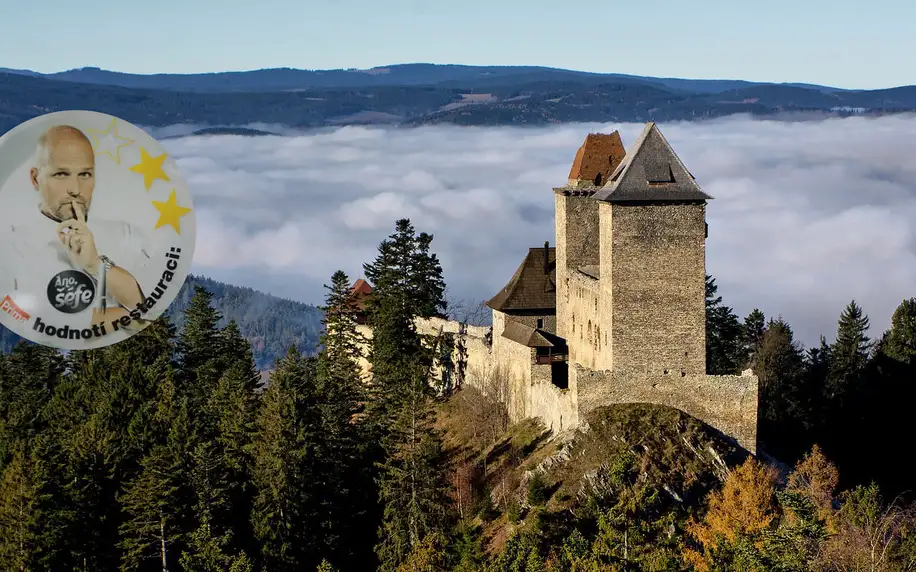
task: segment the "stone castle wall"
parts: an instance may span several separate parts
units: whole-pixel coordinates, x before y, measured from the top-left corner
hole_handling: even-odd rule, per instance
[[[598,369],[600,356],[605,346],[599,318],[599,281],[576,270],[569,270],[557,278],[566,284],[564,296],[567,310],[568,332],[566,339],[569,352],[569,361],[591,369]]]
[[[442,332],[455,334],[457,343],[452,358],[454,363],[464,362],[462,383],[476,387],[485,393],[499,392],[498,398],[507,402],[511,421],[516,422],[529,418],[538,418],[555,433],[576,428],[587,413],[601,406],[622,403],[648,403],[674,407],[708,424],[728,436],[753,453],[756,449],[757,405],[757,378],[753,376],[716,376],[694,375],[681,376],[680,372],[667,375],[652,375],[591,369],[572,362],[568,366],[568,388],[562,389],[552,382],[551,365],[532,365],[534,350],[501,337],[506,318],[501,312],[494,312],[491,344],[488,327],[463,326],[457,322],[438,319],[417,320],[417,330],[431,336]],[[360,325],[360,331],[367,339],[371,339],[371,329]],[[370,376],[368,360],[362,359],[365,375]]]
[[[602,406],[619,403],[647,403],[674,407],[706,423],[737,441],[741,446],[752,453],[756,453],[757,413],[758,399],[756,375],[741,376],[659,375],[645,375],[608,371],[594,371],[575,366],[570,366],[570,387],[576,386],[579,415],[584,416],[590,411]]]
[[[556,255],[556,274],[557,278],[556,307],[556,317],[569,316],[567,309],[569,284],[560,279],[568,267],[574,269],[584,266],[599,264],[599,252],[592,238],[598,236],[598,203],[588,197],[576,196],[566,196],[560,193],[555,193]],[[571,325],[561,320],[557,322],[555,333],[562,338],[569,339],[571,335],[569,330]]]
[[[609,342],[613,352],[611,364],[604,364],[606,369],[656,375],[672,374],[705,375],[705,204],[614,205],[602,202],[600,206],[602,257],[602,289],[605,315],[611,328]]]

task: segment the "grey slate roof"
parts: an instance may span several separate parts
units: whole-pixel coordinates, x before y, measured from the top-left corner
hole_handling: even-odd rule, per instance
[[[675,153],[654,122],[649,122],[603,188],[593,195],[594,199],[613,203],[621,202],[707,201],[713,198],[703,192],[693,177]]]

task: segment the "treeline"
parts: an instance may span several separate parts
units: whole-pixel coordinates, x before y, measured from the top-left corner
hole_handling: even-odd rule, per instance
[[[790,324],[780,317],[767,319],[760,310],[754,310],[742,321],[723,303],[713,278],[707,277],[707,369],[710,374],[734,374],[750,367],[759,379],[758,448],[784,462],[795,462],[816,443],[837,464],[846,486],[875,480],[888,494],[911,493],[916,483],[916,468],[907,460],[906,449],[916,436],[916,428],[909,416],[916,399],[916,297],[903,301],[893,314],[890,329],[875,338],[869,338],[869,317],[854,300],[840,314],[834,342],[830,343],[822,335],[820,345],[805,349],[794,337]]]

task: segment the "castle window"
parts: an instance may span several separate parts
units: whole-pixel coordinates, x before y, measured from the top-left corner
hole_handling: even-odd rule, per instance
[[[600,186],[601,185],[602,177],[601,173],[598,173],[595,177],[594,181],[594,185],[596,186]]]
[[[543,319],[539,318],[537,320],[537,329],[539,329],[543,328]]]
[[[668,163],[662,164],[650,162],[644,166],[646,172],[647,182],[650,184],[666,184],[675,182],[672,169]]]

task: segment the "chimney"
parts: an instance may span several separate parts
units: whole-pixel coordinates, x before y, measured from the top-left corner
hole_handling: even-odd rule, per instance
[[[544,246],[544,273],[545,275],[549,274],[549,241],[545,241]]]

